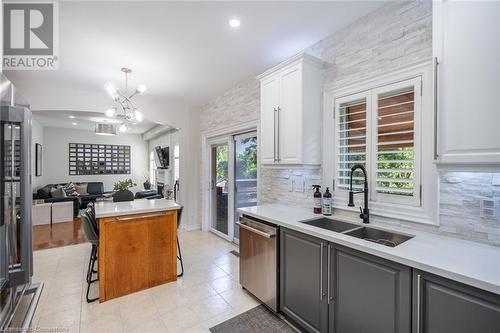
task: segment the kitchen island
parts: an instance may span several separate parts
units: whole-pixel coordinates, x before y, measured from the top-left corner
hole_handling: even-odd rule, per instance
[[[176,280],[177,276],[177,250],[176,246],[178,210],[182,207],[173,201],[162,199],[149,200],[142,199],[128,202],[99,202],[95,204],[95,209],[99,227],[99,249],[98,260],[99,282],[99,298],[101,302]]]

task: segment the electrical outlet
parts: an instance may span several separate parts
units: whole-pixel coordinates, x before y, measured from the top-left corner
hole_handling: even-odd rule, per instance
[[[483,218],[493,218],[500,219],[500,198],[483,198],[480,202],[480,217]]]
[[[301,193],[305,192],[305,180],[301,177],[296,177],[295,180],[294,184],[295,192],[297,192]]]

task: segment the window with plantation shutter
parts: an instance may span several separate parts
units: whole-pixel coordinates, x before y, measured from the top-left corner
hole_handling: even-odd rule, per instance
[[[420,107],[420,79],[413,79],[382,87],[372,91],[374,122],[373,120],[374,134],[373,156],[374,160],[373,173],[376,182],[374,195],[379,199],[387,199],[398,203],[419,204],[419,197],[420,185],[418,168],[419,164],[419,140],[420,134],[417,127],[418,111]]]
[[[337,131],[338,135],[337,148],[337,183],[339,188],[345,189],[349,189],[350,173],[350,168],[355,164],[363,164],[366,168],[367,154],[367,97],[361,94],[357,96],[351,96],[340,101],[338,105],[338,126]],[[353,188],[362,188],[363,184],[363,175],[357,170],[357,174],[353,175]]]
[[[370,200],[416,206],[420,205],[420,137],[419,120],[421,82],[419,77],[369,90],[365,92],[344,97],[336,100],[336,177],[338,189],[348,190],[350,185],[350,170],[353,165],[358,163],[364,165],[368,173],[370,192]],[[361,190],[363,185],[363,177],[361,171],[356,171],[353,175],[353,188]]]

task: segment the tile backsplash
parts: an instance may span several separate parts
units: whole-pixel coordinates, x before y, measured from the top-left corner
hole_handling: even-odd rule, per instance
[[[500,200],[500,173],[453,172],[441,172],[440,177],[440,225],[439,229],[440,233],[477,241],[494,244],[500,246],[500,213],[497,205]],[[486,202],[493,203],[491,207],[487,204],[483,207]],[[487,212],[482,212],[481,208],[486,209]]]
[[[500,246],[500,173],[454,172],[440,172],[439,183],[439,226],[434,226],[395,220],[375,218],[372,223],[381,224],[403,226],[408,228],[432,232],[448,236]],[[316,183],[321,184],[321,169],[281,168],[275,168],[263,166],[261,170],[261,203],[276,203],[304,207],[312,209],[313,204],[312,189],[311,184]],[[305,191],[291,191],[290,183],[297,180],[305,182]],[[337,210],[337,214],[354,216],[353,212]],[[482,213],[481,208],[486,209],[487,213]]]

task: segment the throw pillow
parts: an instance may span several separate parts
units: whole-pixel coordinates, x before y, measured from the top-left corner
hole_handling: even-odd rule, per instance
[[[52,187],[47,185],[48,186],[41,187],[43,188],[38,189],[37,193],[40,199],[49,199],[50,197],[50,191]]]
[[[52,188],[50,192],[52,198],[65,198],[66,196],[66,194],[63,187],[61,186],[57,186],[59,187]]]
[[[63,186],[65,192],[67,196],[79,196],[79,194],[76,189],[74,184],[71,182]]]
[[[87,183],[83,183],[79,184],[76,184],[75,187],[76,192],[80,195],[88,195],[87,190]]]

